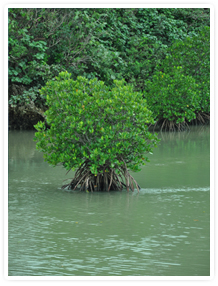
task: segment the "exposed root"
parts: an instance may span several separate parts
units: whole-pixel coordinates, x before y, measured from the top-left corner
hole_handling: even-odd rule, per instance
[[[210,119],[210,113],[200,112],[196,114],[196,118],[189,122],[184,118],[184,121],[179,123],[176,123],[176,121],[169,121],[168,119],[164,118],[162,118],[156,121],[156,122],[153,126],[153,131],[157,130],[164,131],[172,131],[170,132],[178,131],[182,131],[189,130],[191,125],[205,125],[209,123]]]
[[[207,124],[210,119],[210,114],[208,114],[204,112],[200,112],[196,114],[196,121],[197,121],[201,124]]]
[[[183,131],[189,129],[189,126],[185,119],[183,122],[177,123],[175,122],[177,121],[170,121],[167,119],[159,119],[154,126],[154,129],[157,126],[159,126],[160,131],[168,131],[172,132],[179,131]]]
[[[102,166],[97,175],[92,174],[89,168],[88,162],[85,162],[76,172],[74,177],[71,182],[62,186],[62,189],[66,189],[65,188],[73,190],[86,191],[94,192],[95,191],[105,191],[116,190],[121,191],[125,187],[128,192],[130,188],[134,193],[134,184],[138,192],[139,192],[140,187],[133,177],[130,174],[127,169],[125,162],[123,160],[123,165],[117,168],[118,174],[116,173],[114,169],[110,168],[107,166]]]

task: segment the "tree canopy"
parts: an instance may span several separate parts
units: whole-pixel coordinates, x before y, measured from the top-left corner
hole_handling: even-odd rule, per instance
[[[37,142],[37,148],[43,152],[45,160],[51,164],[56,165],[60,163],[68,170],[75,169],[84,171],[84,181],[89,180],[86,188],[90,190],[94,189],[95,184],[100,189],[100,182],[96,182],[95,175],[99,178],[104,177],[115,184],[114,172],[121,173],[126,180],[126,186],[129,187],[129,181],[133,180],[128,170],[139,171],[141,166],[148,160],[145,153],[152,152],[153,147],[157,145],[158,140],[156,136],[148,131],[148,124],[153,123],[153,118],[141,93],[133,91],[133,87],[127,84],[123,81],[114,81],[114,87],[106,86],[103,82],[96,79],[89,80],[83,77],[78,77],[76,81],[70,78],[71,74],[65,72],[61,72],[55,81],[49,81],[39,92],[45,95],[47,99],[48,110],[45,112],[46,120],[50,127],[46,129],[45,122],[40,122],[35,126],[38,131],[35,138]],[[74,179],[69,186],[73,189],[79,181]],[[118,189],[123,186],[119,184]],[[80,174],[79,179],[83,176]]]

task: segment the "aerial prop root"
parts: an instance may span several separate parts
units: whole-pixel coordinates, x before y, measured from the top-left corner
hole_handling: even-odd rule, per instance
[[[173,132],[178,131],[183,131],[188,129],[189,131],[189,126],[187,122],[186,121],[185,119],[183,122],[176,123],[175,121],[170,121],[167,119],[162,120],[164,121],[160,120],[159,121],[161,124],[160,129],[161,133],[164,129],[164,131],[169,131]]]
[[[104,165],[97,175],[92,174],[91,170],[90,170],[87,161],[79,168],[78,168],[71,182],[62,186],[62,189],[69,189],[74,190],[79,189],[79,191],[92,191],[90,192],[99,191],[104,191],[117,190],[121,191],[125,187],[128,192],[130,188],[134,192],[134,183],[139,193],[140,186],[133,177],[132,177],[127,169],[125,161],[123,165],[117,168],[118,174],[116,173],[114,169]]]

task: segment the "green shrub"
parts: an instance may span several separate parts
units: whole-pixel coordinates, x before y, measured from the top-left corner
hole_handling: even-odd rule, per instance
[[[38,131],[35,135],[36,145],[38,149],[44,152],[44,157],[47,162],[53,165],[60,163],[68,170],[77,169],[74,179],[66,187],[75,189],[80,183],[81,189],[92,190],[98,190],[121,189],[123,185],[133,190],[133,180],[138,188],[138,185],[130,174],[128,170],[139,171],[141,165],[149,160],[144,154],[152,151],[152,147],[156,145],[158,141],[157,137],[149,132],[146,124],[153,123],[151,112],[141,94],[133,91],[133,87],[129,85],[125,85],[125,81],[114,81],[114,87],[107,87],[103,82],[96,79],[88,80],[82,77],[78,77],[76,81],[70,79],[71,74],[65,72],[61,72],[55,81],[50,81],[41,90],[41,94],[46,95],[48,108],[45,114],[47,123],[51,126],[46,130],[45,123],[39,122],[35,127]],[[122,183],[122,177],[126,179],[126,184]]]
[[[183,129],[186,122],[190,122],[192,120],[196,117],[195,111],[199,108],[199,91],[198,86],[193,78],[193,77],[184,75],[182,67],[174,67],[166,73],[160,71],[156,71],[153,77],[152,81],[147,82],[147,91],[146,97],[150,110],[152,110],[158,123],[162,122],[161,130],[162,128],[171,130],[177,127],[179,130]]]
[[[210,113],[210,27],[203,27],[198,34],[192,37],[188,37],[183,41],[176,41],[168,50],[168,55],[163,62],[162,67],[166,73],[173,66],[183,66],[183,74],[187,76],[192,76],[195,80],[198,85],[198,89],[200,93],[198,109],[195,110],[196,113]]]

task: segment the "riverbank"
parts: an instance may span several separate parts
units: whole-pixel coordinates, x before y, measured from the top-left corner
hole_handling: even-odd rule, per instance
[[[26,106],[19,106],[13,107],[9,106],[8,113],[9,119],[8,117],[9,122],[8,126],[9,130],[35,130],[34,125],[38,123],[36,122],[43,121],[44,121],[44,110],[38,108],[32,105],[33,106],[30,105]],[[199,113],[198,117],[186,125],[186,130],[189,126],[204,125],[209,125],[210,123],[210,115],[200,115]],[[162,126],[162,122],[161,120],[158,124],[150,126],[150,130],[156,131],[160,131]]]
[[[9,130],[35,130],[34,125],[39,121],[44,121],[43,112],[43,111],[39,109],[37,111],[35,108],[31,108],[31,106],[25,107],[19,106],[21,107],[9,107],[8,112],[8,117],[9,115],[8,122],[8,126]]]

